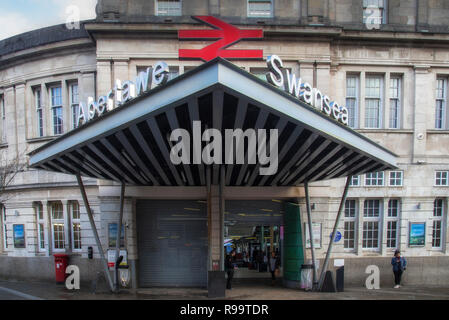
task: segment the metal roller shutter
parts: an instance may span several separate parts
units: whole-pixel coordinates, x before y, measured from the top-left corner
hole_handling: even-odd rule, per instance
[[[139,287],[167,286],[184,287],[207,287],[207,258],[208,252],[207,207],[205,201],[177,200],[139,200],[136,205],[139,266]]]

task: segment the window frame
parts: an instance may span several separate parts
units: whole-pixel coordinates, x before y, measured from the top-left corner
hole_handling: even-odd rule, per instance
[[[443,170],[436,170],[435,172],[434,187],[445,187],[449,186],[449,171]],[[437,177],[439,173],[443,174],[444,172],[446,176],[445,178],[441,177],[439,178]],[[441,184],[441,183],[444,178],[446,182],[446,184]],[[440,184],[438,184],[438,180],[440,180]]]
[[[365,94],[364,99],[365,105],[364,116],[365,120],[364,129],[382,129],[383,127],[384,100],[385,74],[367,74],[365,77]],[[378,100],[379,106],[378,113],[377,126],[368,126],[368,120],[371,118],[368,118],[368,100]],[[368,89],[367,81],[370,79],[379,79],[379,97],[369,96],[367,94]]]
[[[394,170],[389,172],[388,185],[392,187],[403,187],[403,183],[404,173],[402,170]],[[397,176],[396,178],[395,176],[393,179],[392,174],[397,174],[400,173],[400,184],[392,184],[392,180],[398,180]]]
[[[64,119],[63,102],[63,98],[62,85],[60,83],[49,86],[50,106],[52,113],[51,112],[52,121],[53,135],[56,136],[62,135],[64,132]],[[54,104],[55,100],[53,94],[53,89],[55,89],[59,87],[61,96],[60,97],[60,105]],[[58,112],[56,111],[60,111],[61,117],[61,123],[59,124],[55,123],[56,116],[55,112]],[[60,133],[56,128],[61,127],[60,128]]]
[[[402,203],[400,199],[397,199],[393,198],[388,200],[388,204],[386,220],[386,248],[389,249],[397,249],[400,242],[400,229],[401,213]],[[395,245],[393,246],[389,245],[390,240],[391,242],[392,237],[390,237],[391,231],[390,226],[389,228],[390,223],[392,223],[395,222],[396,224],[395,235],[394,242],[395,240]],[[396,215],[391,215],[393,206],[391,205],[394,200],[396,203]]]
[[[156,0],[155,3],[155,14],[156,16],[169,17],[182,16],[182,12],[183,6],[182,0]],[[179,15],[176,11],[176,14],[168,14],[170,13],[170,9],[173,10],[173,8],[168,8],[167,10],[167,14],[161,14],[159,11],[159,4],[160,2],[173,3],[179,3]],[[178,8],[174,8],[177,10],[178,10]]]
[[[388,11],[387,13],[388,7],[388,1],[386,0],[379,0],[383,2],[382,6],[381,17],[381,23],[380,21],[379,25],[384,25],[388,23],[387,19],[388,17]],[[366,2],[364,1],[370,1],[368,0],[362,0],[362,23],[365,24],[366,24],[366,19],[365,12],[369,5],[365,4]]]
[[[345,100],[346,106],[348,109],[349,114],[348,123],[349,127],[353,128],[354,129],[358,129],[360,125],[359,122],[360,99],[360,74],[348,73],[346,75],[346,96]],[[354,96],[348,95],[348,79],[350,78],[354,78],[355,80],[355,91],[356,95]],[[350,108],[348,108],[348,99],[354,99],[355,101],[354,112],[354,118],[353,116],[354,121],[354,125],[352,127],[350,121],[351,117]]]
[[[64,204],[60,201],[53,201],[49,203],[50,207],[51,230],[52,234],[52,248],[53,252],[65,252],[67,248],[66,247],[66,227],[64,212]],[[63,238],[62,237],[63,244],[63,248],[56,248],[55,243],[56,239],[55,234],[55,225],[59,225],[62,223],[63,228],[62,232]],[[54,212],[54,206],[57,204],[61,206],[62,214],[62,218],[55,219],[53,214]],[[60,240],[59,236],[57,241],[61,241],[61,238]]]
[[[73,252],[82,252],[82,238],[81,219],[81,215],[80,206],[79,202],[75,200],[72,200],[68,202],[68,213],[70,218],[71,242],[71,248]],[[78,217],[76,219],[74,216],[74,206],[76,203],[78,213]],[[80,247],[76,249],[75,245],[77,241],[79,241]],[[79,231],[75,231],[75,224],[79,225]],[[75,233],[79,233],[79,240],[75,239]]]
[[[0,94],[0,114],[2,123],[1,134],[1,143],[5,143],[7,142],[6,135],[7,128],[6,125],[7,124],[6,119],[6,113],[5,98],[4,94]]]
[[[445,231],[446,209],[446,203],[445,198],[436,198],[434,201],[434,205],[432,219],[431,218],[432,224],[432,229],[431,248],[434,250],[443,250],[443,248],[445,240]],[[440,224],[439,229],[439,246],[435,246],[434,244],[436,240],[435,226],[435,222]],[[440,213],[439,215],[435,214],[437,213],[437,208],[439,209]],[[441,202],[441,206],[437,206],[437,202]]]
[[[447,130],[447,102],[448,94],[447,96],[448,86],[448,76],[437,76],[435,89],[435,129],[438,130]],[[442,103],[441,120],[440,118],[441,123],[441,127],[438,126],[438,102],[441,101]],[[443,93],[442,97],[439,97],[438,93],[439,89],[439,81],[442,81],[443,85],[442,86]]]
[[[364,186],[367,187],[381,187],[385,186],[385,175],[384,171],[380,171],[376,172],[365,173]],[[379,178],[379,174],[382,173],[381,184],[378,184]],[[367,182],[368,180],[372,181],[376,181],[376,184],[368,184]],[[374,178],[370,175],[373,175],[374,174],[376,174],[376,177]],[[371,176],[369,178],[368,175],[369,175]]]
[[[6,208],[5,205],[2,203],[0,203],[0,220],[2,228],[1,231],[2,234],[3,250],[8,250],[8,239],[7,220]]]
[[[360,187],[361,185],[361,175],[353,175],[355,176],[351,176],[351,180],[349,186],[350,187]],[[357,183],[358,184],[354,184],[354,179],[356,179]]]
[[[71,128],[73,129],[77,128],[77,119],[79,104],[79,86],[78,81],[72,81],[68,83],[69,91],[69,98],[71,117]],[[78,100],[74,101],[74,92],[73,90],[76,85],[76,95],[77,99]]]
[[[35,111],[36,109],[37,130],[37,136],[40,137],[44,137],[45,133],[44,109],[42,103],[42,90],[40,86],[33,88],[34,103]]]
[[[265,18],[269,19],[274,17],[274,0],[247,0],[247,18]],[[268,15],[257,15],[251,14],[251,7],[250,3],[258,3],[256,2],[263,3],[270,3],[270,14]]]
[[[402,76],[398,75],[391,75],[390,78],[390,86],[389,84],[390,95],[389,100],[390,98],[389,113],[389,129],[401,129],[402,105],[402,85],[403,81],[402,80]],[[392,101],[396,101],[397,114],[396,115],[396,126],[392,126]],[[394,90],[394,88],[392,88],[392,80],[397,80],[397,97],[392,97],[392,90]]]
[[[362,251],[369,251],[380,252],[382,243],[381,244],[382,238],[382,229],[383,203],[382,199],[376,199],[365,199],[363,208],[364,212],[363,213],[362,236]],[[374,238],[370,238],[366,239],[365,234],[371,231],[365,229],[365,224],[369,223],[377,223],[377,247],[369,247],[365,246],[365,242],[370,241],[370,240],[374,241]],[[378,208],[378,216],[366,216],[367,206],[368,201],[377,201],[379,205]]]
[[[37,246],[38,248],[38,252],[45,252],[47,251],[46,244],[45,221],[45,215],[42,202],[38,201],[34,203],[34,207],[36,219],[37,233],[37,238],[38,242]],[[42,218],[40,217],[40,213],[42,213]],[[42,226],[42,231],[41,229]],[[43,243],[43,248],[42,246]]]
[[[357,250],[358,242],[358,223],[359,209],[358,200],[356,199],[347,199],[345,203],[344,222],[344,244],[343,244],[345,253],[346,252],[354,252]],[[346,235],[347,233],[347,223],[349,223],[353,224],[353,229],[352,231],[354,236],[351,238],[347,239]],[[354,207],[350,208],[354,210],[354,215],[352,216],[347,214],[347,205],[348,201],[352,203]],[[352,240],[353,242],[353,247],[347,247],[347,241],[351,241]]]

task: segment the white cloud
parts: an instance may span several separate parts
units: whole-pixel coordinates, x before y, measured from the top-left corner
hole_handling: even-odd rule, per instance
[[[29,19],[23,15],[19,13],[15,13],[0,12],[0,20],[2,24],[2,28],[0,28],[0,40],[22,33],[36,29],[42,25],[38,21]]]
[[[92,19],[96,17],[95,9],[97,0],[52,0],[61,10],[57,14],[61,21],[62,22],[66,22],[68,18],[69,14],[67,12],[67,7],[74,6],[78,7],[80,15],[80,20]]]
[[[93,19],[96,17],[95,8],[97,0],[50,0],[55,10],[47,15],[34,17],[29,17],[20,12],[10,12],[0,11],[0,19],[2,26],[0,29],[0,40],[25,32],[57,24],[66,23],[70,14],[66,11],[69,6],[77,6],[79,9],[79,19],[82,20]],[[37,6],[39,1],[33,1]]]

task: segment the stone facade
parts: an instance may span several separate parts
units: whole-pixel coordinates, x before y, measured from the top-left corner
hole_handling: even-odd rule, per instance
[[[366,186],[364,176],[359,177],[360,185],[349,188],[348,199],[356,200],[355,241],[353,250],[344,247],[344,238],[334,246],[333,258],[346,258],[352,284],[362,282],[367,264],[379,264],[386,273],[393,250],[398,247],[411,260],[410,273],[416,272],[417,277],[409,276],[405,281],[412,283],[427,283],[425,276],[419,277],[428,264],[432,266],[431,274],[439,274],[429,282],[436,283],[443,266],[447,267],[449,237],[447,218],[449,186],[435,186],[435,171],[449,171],[449,112],[446,106],[445,127],[435,129],[437,79],[445,79],[446,91],[449,80],[449,7],[446,1],[387,0],[387,21],[377,30],[367,30],[362,21],[363,11],[362,0],[298,0],[294,1],[274,0],[274,17],[261,19],[247,18],[247,1],[225,0],[191,0],[182,2],[182,16],[156,16],[154,0],[125,1],[99,0],[96,21],[82,25],[92,37],[62,38],[55,42],[43,42],[15,51],[11,49],[11,38],[0,42],[0,48],[8,47],[0,57],[0,103],[4,103],[6,120],[0,123],[0,128],[6,139],[0,146],[1,151],[10,161],[18,156],[27,162],[26,153],[54,139],[50,88],[57,83],[61,86],[63,113],[63,133],[72,130],[69,84],[78,83],[80,102],[108,92],[115,79],[132,80],[139,70],[162,60],[167,62],[174,76],[187,72],[203,62],[177,59],[180,48],[201,48],[207,43],[200,41],[178,41],[177,30],[201,27],[189,16],[212,14],[239,27],[262,28],[266,34],[262,41],[242,41],[232,47],[236,49],[264,49],[264,56],[278,54],[288,68],[341,103],[347,102],[347,78],[353,76],[357,83],[357,115],[355,129],[398,155],[398,166],[403,173],[402,186],[389,186],[389,172],[384,172],[383,186]],[[16,177],[8,192],[1,221],[0,277],[16,278],[32,272],[35,259],[46,270],[41,275],[29,276],[50,279],[53,274],[51,256],[55,251],[52,244],[51,203],[59,200],[64,208],[66,252],[83,266],[83,272],[89,280],[100,270],[99,255],[75,178],[67,175],[27,169]],[[126,244],[131,265],[138,259],[135,213],[135,200],[139,198],[154,199],[207,199],[208,195],[204,187],[183,188],[127,187],[125,208]],[[311,184],[312,219],[322,225],[321,247],[316,250],[318,259],[324,258],[345,182],[341,179]],[[88,194],[103,247],[108,248],[108,225],[118,218],[120,186],[109,181],[85,179]],[[303,224],[307,222],[303,187],[286,187],[256,188],[230,187],[225,189],[225,198],[242,200],[267,199],[300,199]],[[371,221],[364,216],[366,200],[379,200],[381,214],[377,220],[379,237],[377,248],[363,248],[364,222]],[[375,76],[381,84],[379,128],[369,128],[365,116],[369,107],[366,79]],[[218,185],[212,187],[210,260],[220,259]],[[394,247],[387,248],[388,205],[390,199],[399,200],[398,236]],[[80,203],[82,250],[73,250],[70,210],[70,200]],[[398,128],[390,129],[392,92],[390,85],[392,77],[400,81],[400,107]],[[408,246],[410,222],[426,222],[425,246],[417,247]],[[13,224],[25,224],[26,249],[13,248]],[[265,61],[232,61],[247,71],[259,75],[267,69]],[[35,203],[42,203],[44,215],[45,248],[39,249],[38,215],[35,210]],[[34,92],[35,88],[41,88],[43,113],[43,137],[39,134]],[[433,220],[441,220],[441,245],[433,248]],[[433,217],[435,199],[442,199],[443,217]],[[31,267],[13,268],[22,258]],[[94,260],[87,260],[88,247],[94,247]],[[343,218],[338,228],[343,234],[347,218]],[[447,276],[443,282],[449,284]]]

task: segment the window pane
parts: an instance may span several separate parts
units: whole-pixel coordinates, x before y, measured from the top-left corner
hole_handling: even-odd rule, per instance
[[[54,223],[53,226],[54,244],[54,248],[57,249],[64,249],[65,247],[65,239],[64,224],[62,223]]]
[[[397,221],[388,221],[387,226],[387,247],[390,248],[395,248],[397,245],[397,228],[398,224]]]
[[[379,223],[376,221],[370,222],[372,221],[368,222],[364,222],[363,225],[363,238],[364,236],[362,243],[363,248],[374,248],[374,249],[378,248],[378,242],[379,238],[378,229]]]
[[[371,76],[366,78],[365,83],[365,126],[368,128],[380,128],[381,97],[381,90],[382,92],[381,83],[381,77],[373,77]]]
[[[43,207],[42,203],[38,203],[36,206],[38,218],[38,220],[42,220],[44,219],[43,212]]]
[[[392,128],[399,128],[399,121],[401,104],[400,102],[401,96],[400,98],[401,79],[399,78],[391,78],[390,81],[390,110],[389,127]]]
[[[357,100],[358,94],[357,89],[358,77],[354,76],[348,76],[346,82],[346,106],[348,110],[349,118],[348,117],[349,125],[350,127],[355,128],[357,125],[358,102]]]
[[[52,88],[51,89],[51,98],[52,106],[61,106],[62,104],[61,87],[54,87]]]
[[[38,225],[39,239],[39,245],[40,249],[45,249],[44,226],[44,224],[40,224]]]
[[[63,207],[62,203],[52,203],[51,207],[52,209],[52,218],[56,220],[60,219],[64,219],[63,214]]]
[[[355,222],[353,221],[347,221],[349,222],[345,222],[344,228],[344,248],[347,249],[354,249],[355,235]]]
[[[181,0],[157,0],[157,15],[164,16],[180,16],[182,12],[181,4]]]
[[[79,84],[72,84],[71,87],[71,104],[78,104],[79,102],[78,85]]]
[[[356,215],[356,200],[346,200],[345,205],[345,217],[355,217]]]
[[[434,204],[434,209],[433,216],[438,217],[444,216],[443,215],[443,199],[435,199]]]
[[[270,0],[266,1],[260,0],[262,1],[249,1],[248,8],[248,16],[253,17],[271,17],[272,15],[272,5]]]
[[[380,200],[365,200],[364,211],[364,217],[379,217],[380,211]]]
[[[72,219],[76,220],[80,219],[80,210],[78,202],[71,202]]]
[[[62,134],[63,132],[63,122],[62,107],[55,107],[51,110],[53,110],[53,127],[54,133],[55,135]]]
[[[436,88],[436,98],[435,121],[435,128],[438,129],[444,129],[445,125],[446,102],[447,95],[446,90],[447,84],[447,80],[445,79],[437,79]]]
[[[73,223],[73,248],[76,249],[82,249],[81,240],[81,230],[80,223]]]
[[[398,217],[399,215],[399,200],[393,199],[395,200],[391,199],[393,200],[389,200],[388,207],[388,217]]]
[[[432,240],[432,247],[441,247],[441,236],[442,232],[441,225],[441,220],[435,220],[437,221],[433,221]]]

